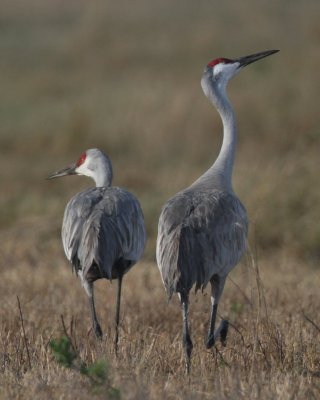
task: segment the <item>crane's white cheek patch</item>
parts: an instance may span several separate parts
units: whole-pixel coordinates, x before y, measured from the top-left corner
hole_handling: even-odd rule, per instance
[[[218,64],[213,67],[213,75],[217,75],[224,71],[225,67],[226,64],[222,63]]]
[[[81,166],[80,164],[80,166],[76,168],[76,172],[80,175],[90,176],[89,172],[91,171],[86,167],[85,166],[83,163]]]
[[[229,63],[227,64],[223,63],[217,64],[217,65],[213,67],[213,75],[216,76],[220,75],[224,77],[224,79],[228,81],[230,79],[235,75],[238,73],[239,69],[238,70],[239,64],[238,62],[235,63]]]

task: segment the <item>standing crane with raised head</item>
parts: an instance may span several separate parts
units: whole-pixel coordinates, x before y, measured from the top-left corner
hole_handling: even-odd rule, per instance
[[[226,90],[229,80],[242,70],[245,66],[277,52],[279,50],[271,50],[235,59],[219,58],[209,62],[204,71],[201,82],[204,93],[216,108],[222,120],[223,126],[223,140],[221,150],[214,164],[199,178],[190,186],[183,190],[167,201],[163,208],[159,219],[157,245],[157,261],[163,283],[170,299],[175,292],[179,296],[182,310],[183,326],[183,344],[186,361],[186,369],[189,374],[191,354],[193,346],[189,330],[188,316],[189,294],[191,289],[195,284],[195,290],[202,289],[210,282],[212,307],[206,344],[207,348],[211,348],[219,336],[224,345],[228,328],[228,322],[223,319],[218,329],[214,332],[218,306],[224,287],[227,275],[238,263],[246,248],[248,222],[246,210],[235,194],[232,187],[232,175],[236,149],[237,127],[233,108],[228,98]]]
[[[80,278],[83,286],[88,296],[94,332],[98,338],[102,338],[102,331],[96,315],[93,284],[95,280],[105,278],[109,280],[118,279],[118,287],[115,324],[116,322],[115,347],[116,353],[118,348],[120,308],[121,291],[123,275],[141,258],[145,247],[146,237],[143,213],[137,199],[129,192],[122,188],[111,186],[113,175],[111,162],[107,155],[98,149],[91,149],[84,152],[80,157],[77,162],[50,175],[48,179],[69,175],[84,175],[90,177],[95,181],[96,187],[88,189],[75,195],[67,204],[64,214],[62,229],[62,240],[65,253],[67,258],[71,263],[76,273]]]

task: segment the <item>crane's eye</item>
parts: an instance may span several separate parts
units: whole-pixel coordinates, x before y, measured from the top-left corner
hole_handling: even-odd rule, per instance
[[[83,153],[82,154],[78,160],[76,164],[77,167],[81,166],[85,161],[86,159],[86,154],[85,152]]]
[[[218,64],[227,64],[232,62],[232,60],[225,58],[218,58],[213,60],[207,64],[207,67],[211,67],[212,68]]]

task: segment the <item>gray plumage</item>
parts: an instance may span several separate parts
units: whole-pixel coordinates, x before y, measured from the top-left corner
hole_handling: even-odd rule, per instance
[[[51,175],[49,179],[67,175],[85,175],[93,178],[97,186],[77,194],[70,200],[65,209],[62,228],[62,240],[66,256],[80,278],[89,298],[93,326],[96,336],[101,337],[102,331],[98,322],[94,305],[93,282],[98,279],[105,278],[109,280],[118,279],[119,284],[117,298],[115,347],[117,352],[118,344],[118,331],[120,307],[121,287],[123,275],[139,260],[143,253],[146,241],[146,237],[143,214],[138,200],[130,193],[124,189],[111,186],[113,174],[110,160],[103,152],[97,149],[90,149],[83,153],[77,162]]]
[[[62,229],[62,240],[66,256],[77,272],[81,269],[83,279],[93,281],[100,278],[115,279],[119,277],[119,270],[124,273],[139,260],[143,252],[145,240],[145,234],[141,208],[138,202],[132,194],[121,188],[115,187],[97,187],[89,189],[74,196],[69,202],[65,210]]]
[[[218,304],[222,293],[227,275],[238,263],[246,248],[248,225],[246,210],[233,191],[232,184],[232,174],[236,148],[236,121],[233,109],[227,95],[226,89],[228,81],[245,66],[251,63],[276,52],[272,50],[232,60],[224,58],[215,59],[208,64],[204,71],[201,82],[202,88],[205,94],[214,105],[219,113],[223,123],[223,143],[219,154],[214,164],[196,181],[189,187],[173,197],[164,205],[159,219],[157,245],[157,261],[163,282],[169,298],[176,292],[179,296],[182,308],[183,326],[183,343],[186,359],[186,369],[189,373],[191,355],[193,346],[189,332],[188,317],[189,292],[193,286],[204,289],[210,281],[211,287],[211,293],[212,307],[207,339],[207,348],[213,347],[217,336],[225,344],[228,328],[228,321],[222,320],[219,328],[214,332]]]
[[[245,249],[247,232],[247,221],[246,210],[237,197],[227,191],[204,189],[200,191],[194,191],[189,189],[178,194],[167,202],[162,211],[159,222],[158,259],[164,284],[169,297],[174,293],[189,292],[194,285],[196,290],[205,288],[214,274],[223,276],[227,275],[238,262]]]

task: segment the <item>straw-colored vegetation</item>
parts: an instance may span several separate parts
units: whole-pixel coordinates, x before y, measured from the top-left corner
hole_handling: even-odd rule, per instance
[[[320,397],[319,245],[320,241],[319,207],[320,192],[318,180],[320,131],[319,124],[319,2],[314,0],[285,2],[269,1],[218,2],[192,1],[71,1],[65,2],[32,0],[27,2],[14,0],[0,4],[0,116],[1,120],[0,143],[1,192],[0,203],[0,399],[56,399],[117,398],[119,392],[122,399],[315,399]],[[239,141],[233,186],[248,210],[250,221],[250,251],[228,280],[219,311],[231,324],[227,346],[206,351],[204,341],[210,309],[209,293],[193,295],[190,313],[191,331],[195,346],[190,379],[185,378],[181,345],[181,317],[177,298],[168,305],[154,258],[155,240],[160,207],[168,197],[190,183],[210,165],[221,145],[221,126],[218,116],[202,93],[199,83],[203,67],[210,59],[221,56],[234,57],[277,47],[280,53],[249,67],[230,84],[229,92],[238,117]],[[127,187],[138,196],[144,209],[149,239],[144,259],[124,279],[119,356],[115,357],[113,345],[116,284],[97,282],[97,308],[106,337],[98,344],[91,331],[86,297],[65,259],[60,241],[60,229],[63,210],[69,197],[92,183],[86,179],[74,177],[48,182],[43,177],[75,159],[88,147],[102,147],[113,160],[116,185]],[[88,367],[102,359],[108,363],[107,376],[109,386],[96,384],[76,369],[66,369],[55,361],[49,341],[64,334],[61,315],[78,354]]]

